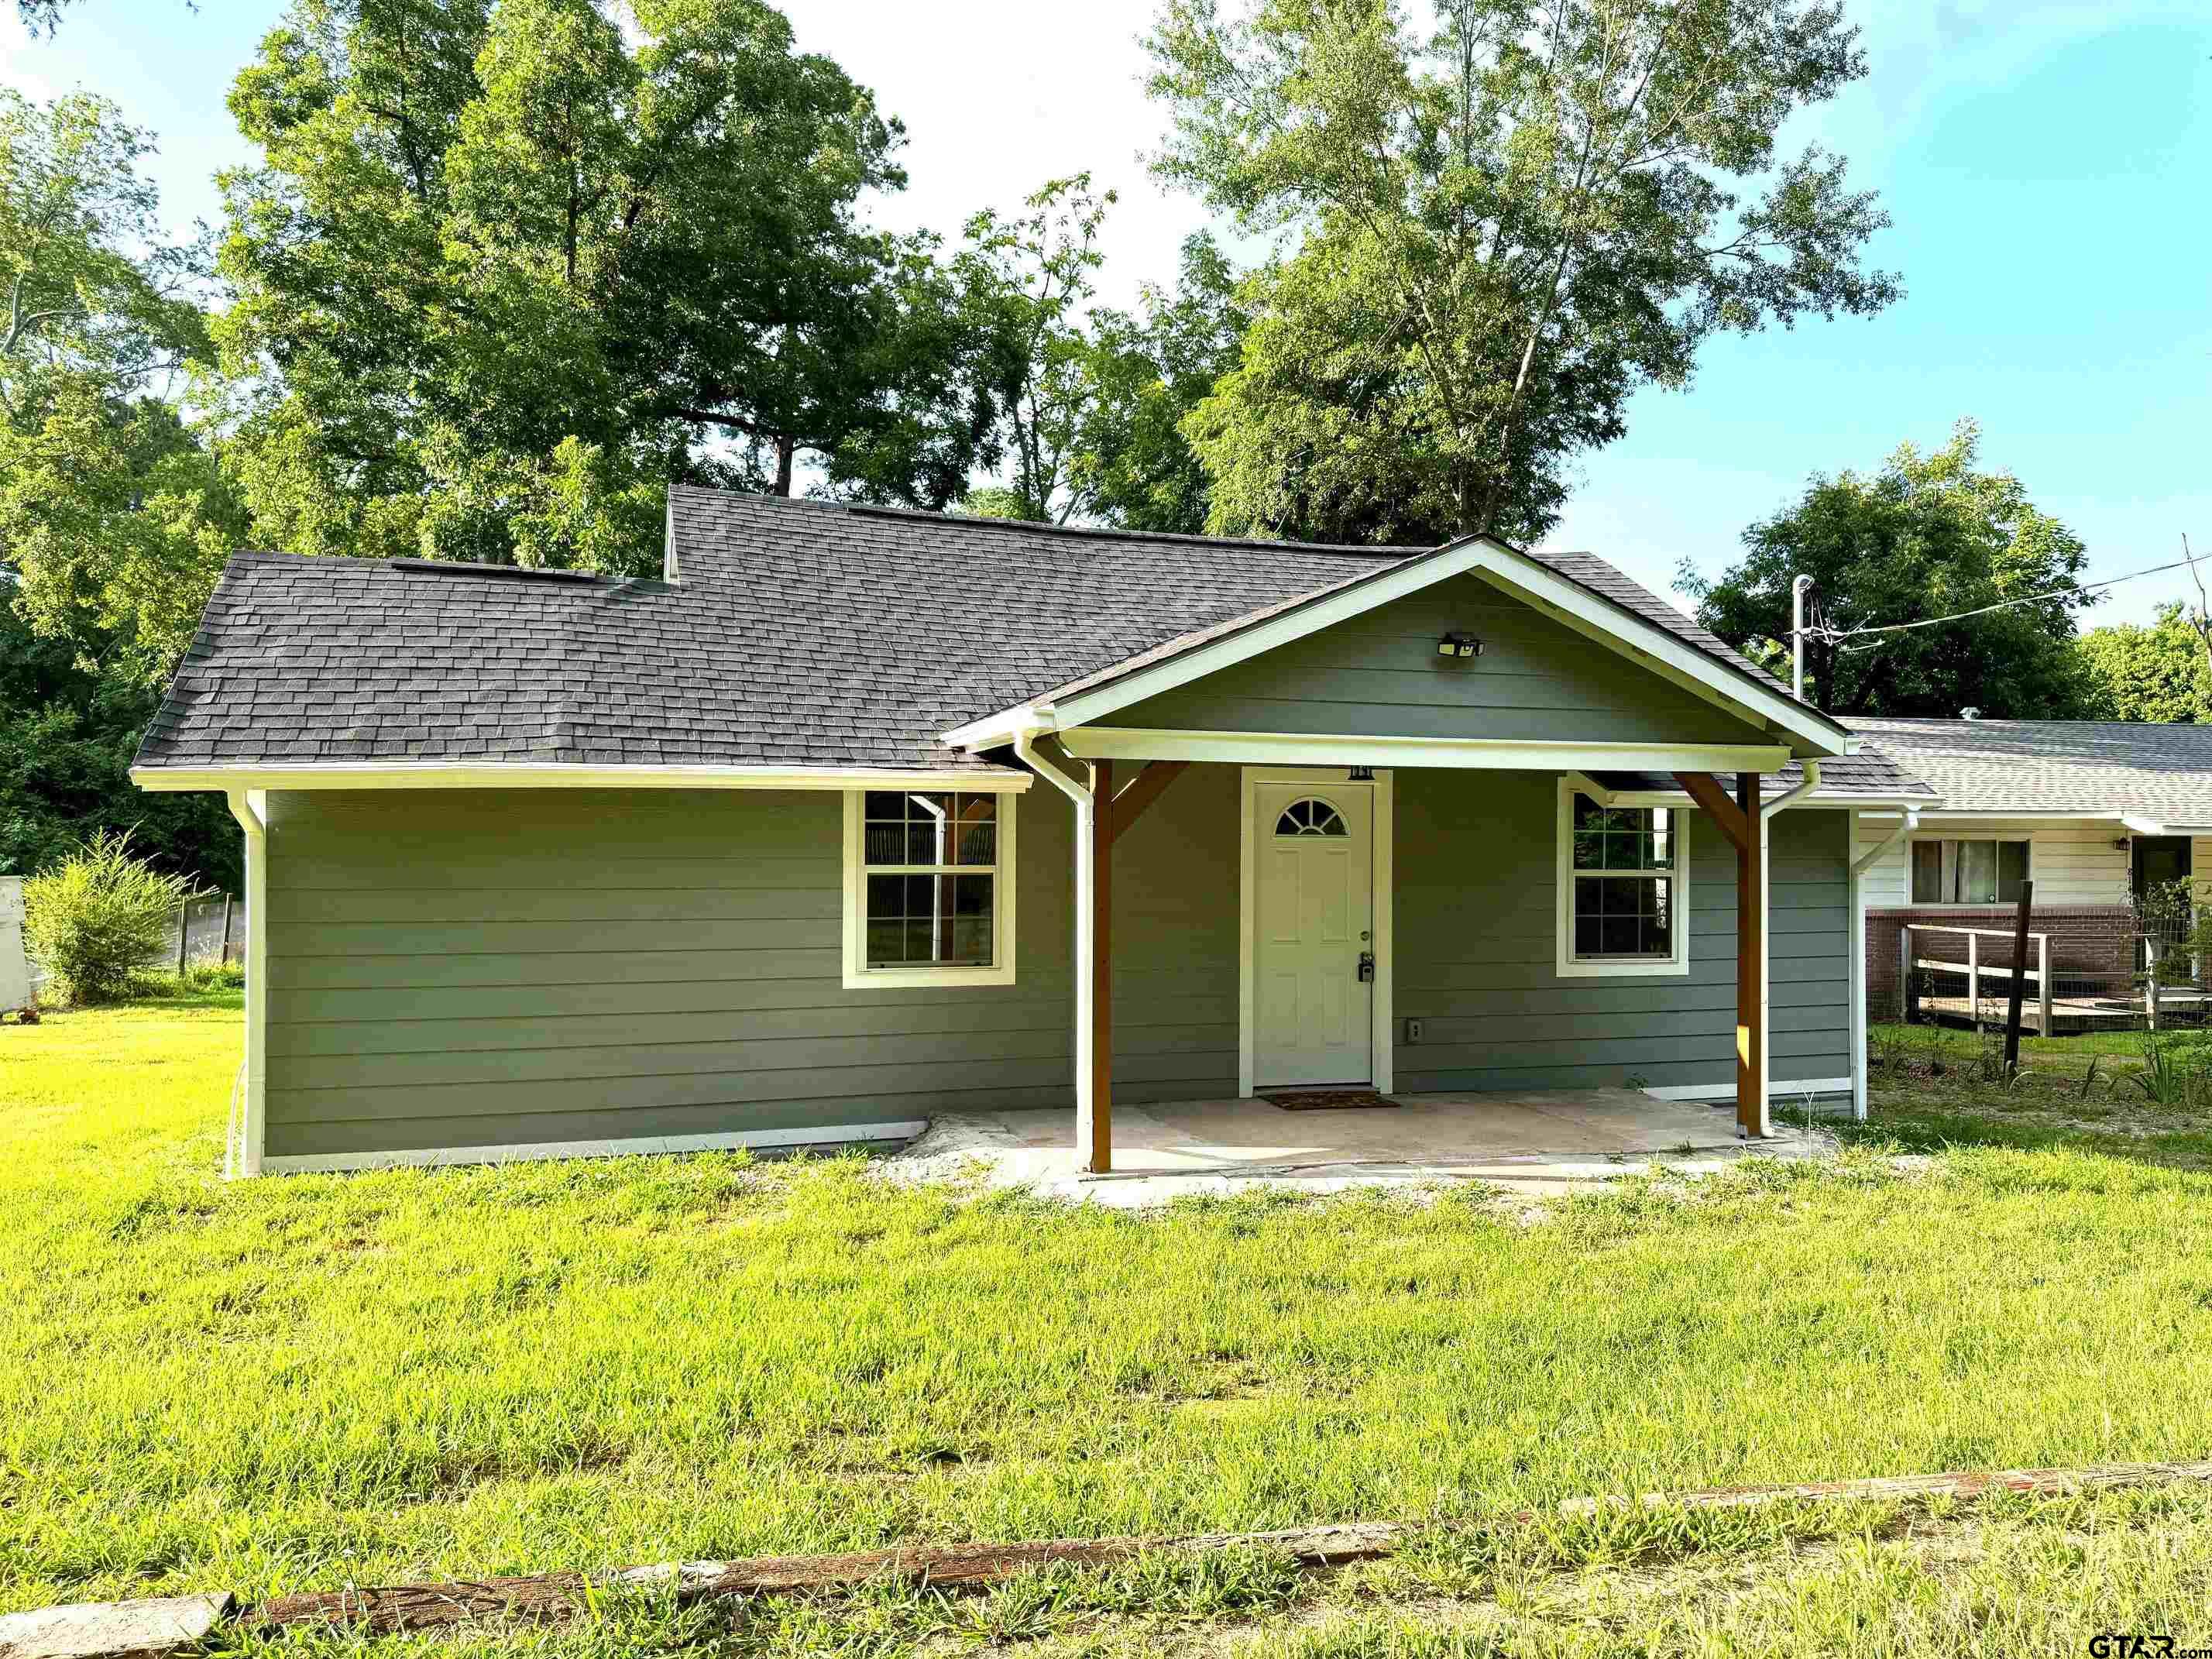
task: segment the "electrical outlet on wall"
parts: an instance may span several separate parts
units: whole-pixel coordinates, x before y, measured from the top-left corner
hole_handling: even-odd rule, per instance
[[[1409,1044],[1419,1042],[1423,1039],[1424,1022],[1419,1018],[1407,1018],[1405,1022],[1406,1040]]]

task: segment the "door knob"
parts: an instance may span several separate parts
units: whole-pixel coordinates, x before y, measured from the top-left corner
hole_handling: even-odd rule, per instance
[[[1373,951],[1363,951],[1358,955],[1358,978],[1361,982],[1371,982],[1375,978],[1376,959]]]

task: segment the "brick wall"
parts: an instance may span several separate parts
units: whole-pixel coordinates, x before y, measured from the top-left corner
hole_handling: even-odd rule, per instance
[[[2069,973],[2100,981],[2094,988],[2102,994],[2125,994],[2135,969],[2135,926],[2131,910],[2125,905],[2037,908],[2031,918],[2030,933],[2050,934],[2052,969],[2061,993],[2072,990],[2063,979]],[[1909,923],[2001,929],[2005,937],[1981,939],[1978,956],[1985,965],[2009,966],[2016,913],[2012,906],[1954,907],[1869,909],[1867,919],[1867,1006],[1869,1023],[1896,1020],[1901,1014],[1899,979],[1900,928]],[[1962,935],[1917,935],[1917,956],[1965,963],[1968,940]],[[1985,994],[2003,994],[2008,981],[2000,979],[1985,981]]]

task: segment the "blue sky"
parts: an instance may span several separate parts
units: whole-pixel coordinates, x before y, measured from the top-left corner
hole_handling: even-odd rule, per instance
[[[1881,318],[1811,324],[1710,346],[1687,392],[1640,395],[1626,440],[1589,460],[1555,543],[1592,549],[1662,590],[1683,556],[1713,573],[1734,558],[1743,526],[1794,500],[1813,471],[1873,467],[1900,441],[1939,445],[1964,416],[1982,422],[1985,464],[2008,468],[2090,544],[2094,574],[2113,575],[2177,557],[2182,535],[2212,547],[2212,8],[2177,0],[2038,5],[2032,0],[1887,0],[1849,7],[1863,28],[1871,74],[1791,133],[1842,151],[1894,216],[1874,257],[1905,276],[1908,297]],[[1171,279],[1177,242],[1204,215],[1149,183],[1137,154],[1158,141],[1159,118],[1138,86],[1149,0],[1042,7],[1021,0],[789,0],[801,45],[832,54],[908,124],[913,188],[882,210],[886,222],[952,228],[977,205],[1011,206],[1044,178],[1087,167],[1123,194],[1109,235],[1105,298],[1124,301],[1140,281]],[[8,6],[0,24],[0,79],[39,96],[80,85],[111,96],[163,140],[155,170],[173,222],[216,213],[212,171],[248,158],[222,104],[231,76],[282,9],[277,1],[79,0],[54,41],[27,41]],[[2117,588],[2091,620],[2141,620],[2188,586],[2181,571]]]

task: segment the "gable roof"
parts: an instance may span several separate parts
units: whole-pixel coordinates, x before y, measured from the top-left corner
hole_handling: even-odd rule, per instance
[[[230,562],[142,747],[137,765],[149,770],[365,762],[991,769],[939,741],[941,734],[997,711],[1129,673],[1452,550],[1346,547],[1088,531],[678,488],[670,490],[670,545],[678,581],[623,580],[452,565],[241,553]],[[1527,555],[1490,544],[1703,659],[1765,696],[1782,688],[1669,605],[1587,554]]]
[[[2138,820],[2148,834],[2166,828],[2212,830],[2212,726],[2154,723],[1935,719],[1853,719],[1846,722],[1904,767],[1931,783],[1947,813],[2075,815]]]

